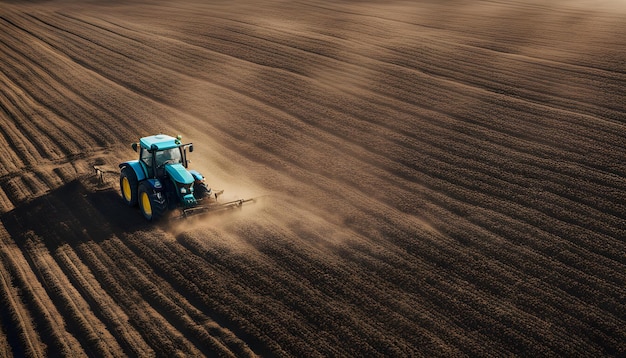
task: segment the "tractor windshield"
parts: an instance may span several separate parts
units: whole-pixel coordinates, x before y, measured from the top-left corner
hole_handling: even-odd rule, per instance
[[[182,163],[182,157],[181,152],[179,147],[173,148],[161,151],[155,152],[155,158],[157,167],[165,166],[163,165],[168,164]]]

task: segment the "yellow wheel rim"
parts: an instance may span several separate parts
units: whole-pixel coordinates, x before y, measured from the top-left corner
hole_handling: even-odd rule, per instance
[[[130,202],[132,197],[132,194],[130,185],[129,181],[127,177],[124,177],[122,180],[122,190],[124,197],[127,202]]]
[[[150,199],[147,193],[142,191],[141,196],[141,203],[142,209],[146,217],[151,218],[152,214]]]

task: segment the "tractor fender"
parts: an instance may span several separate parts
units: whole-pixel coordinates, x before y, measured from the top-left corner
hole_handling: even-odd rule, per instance
[[[119,164],[120,169],[124,167],[128,167],[132,168],[135,173],[138,182],[142,181],[142,180],[146,179],[146,175],[143,168],[140,163],[139,160],[132,160],[134,161],[129,161]]]
[[[147,179],[146,181],[151,188],[152,189],[156,191],[161,191],[163,190],[163,186],[159,179]]]
[[[193,177],[196,181],[200,181],[204,180],[204,176],[203,178],[202,174],[195,170],[189,170],[189,172]]]

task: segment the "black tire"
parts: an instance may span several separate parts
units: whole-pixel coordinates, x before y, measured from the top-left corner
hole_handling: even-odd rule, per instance
[[[138,193],[138,197],[137,199],[139,204],[140,210],[147,221],[157,221],[164,215],[167,210],[167,204],[164,195],[155,193],[148,183],[145,181],[139,184]]]
[[[206,184],[198,182],[194,182],[193,187],[194,191],[193,194],[196,200],[200,200],[204,198],[210,193],[210,189],[207,188]]]
[[[121,169],[120,178],[120,189],[122,196],[123,201],[129,206],[133,207],[137,206],[138,200],[138,183],[136,175],[133,169],[125,166]]]

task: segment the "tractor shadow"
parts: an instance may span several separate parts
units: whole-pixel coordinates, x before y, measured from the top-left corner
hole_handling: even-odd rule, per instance
[[[89,241],[100,242],[115,236],[121,237],[139,231],[149,231],[161,225],[148,223],[136,208],[129,207],[124,204],[116,186],[111,183],[100,184],[97,177],[89,176],[72,181],[44,195],[27,202],[0,216],[0,220],[18,246],[22,246],[26,240],[34,235],[42,239],[50,251],[64,244],[72,246]]]

